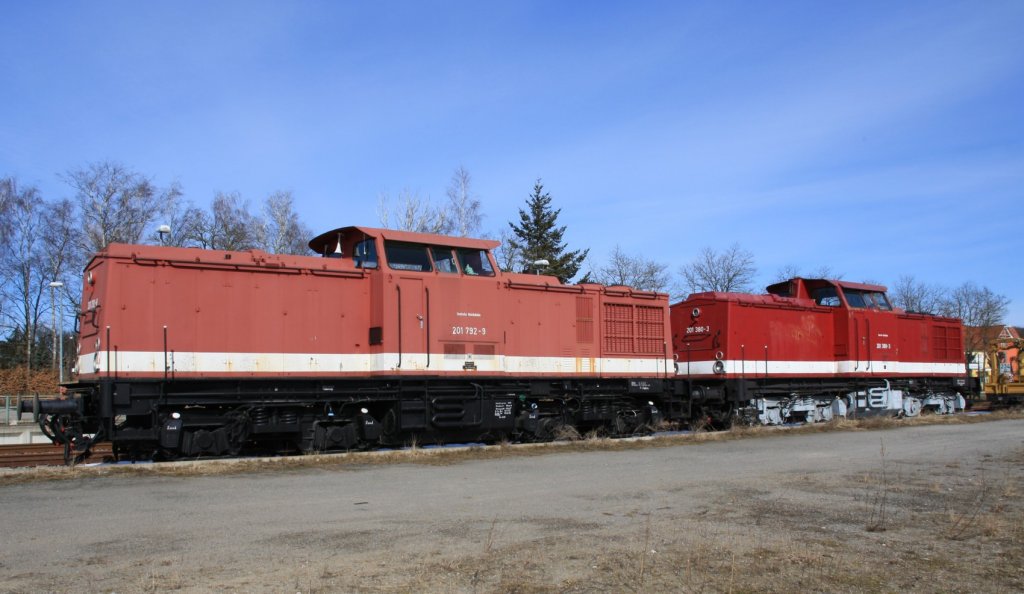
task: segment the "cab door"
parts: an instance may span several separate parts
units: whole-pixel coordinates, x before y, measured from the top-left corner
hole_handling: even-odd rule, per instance
[[[404,371],[425,369],[429,366],[428,329],[427,295],[423,277],[400,276],[395,283],[398,327],[398,369]]]
[[[855,371],[877,374],[891,373],[895,355],[897,333],[896,322],[887,301],[882,293],[873,291],[855,290],[846,290],[845,295],[850,314],[851,347],[855,361]]]
[[[850,355],[854,363],[853,371],[857,373],[872,372],[872,353],[869,338],[872,332],[870,316],[866,310],[852,307],[849,310],[850,338]]]

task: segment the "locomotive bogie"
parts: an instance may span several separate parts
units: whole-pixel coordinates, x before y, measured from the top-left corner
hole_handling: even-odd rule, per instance
[[[941,393],[929,392],[925,396],[921,402],[921,406],[924,410],[928,410],[937,414],[951,414],[966,410],[966,402],[964,396],[957,392],[945,392]]]
[[[794,395],[788,398],[770,397],[764,397],[751,400],[745,408],[740,410],[739,414],[748,424],[779,425],[790,423],[813,423],[830,421],[836,418],[845,418],[847,411],[845,404],[842,399],[829,397],[799,396]]]

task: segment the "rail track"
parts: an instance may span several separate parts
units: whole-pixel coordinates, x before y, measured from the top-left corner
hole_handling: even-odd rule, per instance
[[[0,467],[8,468],[64,465],[64,451],[62,446],[46,443],[40,444],[16,444],[0,446]],[[89,461],[99,461],[112,452],[110,444],[99,444],[93,448]]]

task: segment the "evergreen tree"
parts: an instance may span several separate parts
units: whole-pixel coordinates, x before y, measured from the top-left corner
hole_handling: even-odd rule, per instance
[[[527,201],[527,210],[519,209],[520,225],[509,223],[514,236],[509,239],[510,251],[517,253],[520,271],[527,273],[534,272],[533,263],[538,260],[546,260],[550,263],[542,273],[558,277],[562,282],[568,282],[575,277],[590,250],[566,251],[566,245],[562,241],[566,226],[555,226],[560,209],[551,209],[551,195],[543,191],[543,186],[539,178],[535,184],[533,193]],[[585,277],[579,282],[586,282],[589,277]]]

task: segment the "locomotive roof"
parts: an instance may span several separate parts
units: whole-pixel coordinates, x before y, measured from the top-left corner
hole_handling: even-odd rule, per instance
[[[843,288],[855,289],[864,291],[887,292],[887,287],[880,285],[864,283],[859,283],[840,280],[832,280],[834,281],[829,281]]]
[[[320,235],[311,240],[308,245],[314,252],[323,253],[325,248],[331,249],[337,241],[338,235],[347,236],[354,233],[360,236],[373,237],[380,237],[386,240],[461,248],[484,249],[490,250],[500,245],[499,241],[460,237],[359,226],[349,226],[331,230]]]
[[[806,285],[810,284],[819,286],[823,285],[833,285],[845,289],[852,289],[864,291],[880,292],[887,293],[887,287],[880,285],[861,283],[832,279],[794,277],[791,279],[770,285],[766,289],[767,293],[772,294],[780,294],[786,291],[793,283]]]
[[[731,292],[703,292],[689,295],[686,300],[697,297],[738,302],[763,304],[798,303],[806,305],[813,305],[814,301],[811,297],[809,290],[816,287],[827,286],[834,286],[844,290],[854,290],[886,293],[887,287],[880,285],[853,282],[831,279],[811,279],[799,277],[795,277],[789,280],[773,284],[766,288],[766,294],[758,294]]]

